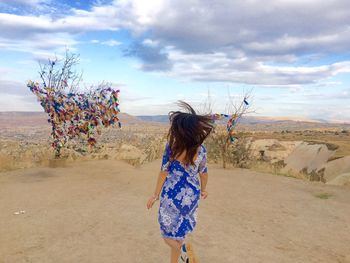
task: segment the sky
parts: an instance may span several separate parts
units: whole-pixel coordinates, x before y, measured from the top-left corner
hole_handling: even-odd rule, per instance
[[[25,85],[28,80],[39,80],[39,63],[55,56],[61,58],[67,50],[80,55],[80,63],[76,70],[83,72],[83,85],[97,84],[105,80],[120,89],[121,111],[135,115],[167,114],[171,110],[177,109],[174,103],[178,100],[185,100],[198,108],[210,95],[214,112],[226,113],[228,103],[237,102],[247,91],[252,93],[250,103],[258,116],[284,117],[288,116],[300,119],[326,120],[333,122],[350,122],[350,0],[215,0],[88,0],[84,1],[26,0],[0,0],[0,111],[42,111],[41,107]]]

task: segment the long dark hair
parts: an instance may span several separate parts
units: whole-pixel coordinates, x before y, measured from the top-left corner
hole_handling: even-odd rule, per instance
[[[187,103],[183,101],[179,101],[178,104],[186,112],[178,111],[173,111],[169,112],[169,118],[171,125],[167,136],[169,145],[171,150],[171,159],[175,159],[177,157],[186,150],[186,154],[184,162],[187,165],[191,164],[194,165],[194,158],[197,152],[198,147],[199,147],[211,132],[214,128],[214,124],[211,115],[201,115],[197,114],[193,108]]]

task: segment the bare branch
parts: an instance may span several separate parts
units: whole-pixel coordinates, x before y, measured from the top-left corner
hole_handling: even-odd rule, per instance
[[[207,96],[204,102],[205,103],[200,104],[199,108],[199,112],[202,114],[212,114],[213,112],[213,106],[214,102],[213,101],[210,93],[210,89],[208,89]]]
[[[40,77],[42,80],[44,86],[46,89],[47,85],[45,79],[46,70],[46,66],[44,64],[44,66],[39,62],[40,71],[39,72]]]

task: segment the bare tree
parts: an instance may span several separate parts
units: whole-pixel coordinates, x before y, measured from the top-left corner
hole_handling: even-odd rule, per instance
[[[199,105],[199,113],[202,114],[212,114],[214,103],[212,99],[211,92],[210,94],[210,89],[208,89],[207,94],[207,96],[204,102]]]
[[[52,145],[55,150],[55,158],[61,158],[61,149],[70,141],[77,139],[86,141],[92,148],[97,143],[95,136],[101,134],[100,127],[107,127],[116,123],[121,127],[118,116],[117,115],[120,111],[118,107],[119,103],[118,96],[119,90],[115,90],[111,88],[111,83],[104,82],[100,83],[97,87],[91,86],[83,92],[78,92],[82,79],[82,73],[77,73],[74,68],[79,62],[79,54],[69,53],[67,50],[64,59],[49,59],[47,63],[39,63],[40,68],[39,75],[41,79],[41,83],[29,81],[27,85],[30,89],[38,98],[45,111],[49,116],[48,120],[52,127],[51,135],[53,140]]]
[[[47,63],[43,64],[39,62],[40,69],[39,74],[43,84],[44,88],[48,88],[54,91],[63,91],[74,92],[78,90],[80,82],[81,82],[83,73],[79,73],[73,68],[80,62],[80,58],[79,54],[70,53],[67,49],[63,60],[57,58],[57,56],[53,59],[48,59]]]
[[[228,162],[234,160],[241,160],[230,157],[230,151],[239,153],[243,149],[241,143],[240,146],[241,150],[237,151],[229,148],[234,146],[237,139],[237,129],[242,118],[247,115],[255,112],[251,106],[252,94],[252,90],[244,92],[243,96],[239,97],[228,95],[228,102],[226,106],[226,113],[219,116],[217,122],[217,126],[214,131],[211,137],[213,141],[219,149],[221,159],[223,168],[226,168]],[[213,103],[208,95],[207,101],[202,106],[208,110],[208,114],[212,112],[212,107]],[[227,117],[226,127],[223,127],[225,122],[221,117]]]
[[[63,59],[58,59],[56,55],[54,59],[50,59],[45,63],[39,62],[39,75],[41,79],[41,85],[44,91],[47,95],[52,94],[52,96],[57,96],[53,94],[63,93],[72,93],[77,91],[80,83],[82,79],[82,73],[78,73],[73,69],[80,61],[78,54],[70,53],[67,49]],[[50,120],[52,127],[52,131],[53,143],[55,151],[55,158],[60,158],[61,154],[61,149],[67,142],[67,138],[63,138],[57,134],[56,130],[58,127],[54,120],[55,118],[55,114],[47,108],[51,106],[42,104],[45,110],[49,114]],[[65,122],[63,125],[66,126]]]

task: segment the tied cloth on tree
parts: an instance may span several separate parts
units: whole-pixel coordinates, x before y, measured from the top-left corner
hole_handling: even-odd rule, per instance
[[[234,128],[235,126],[238,122],[242,115],[237,112],[230,115],[228,114],[212,114],[212,117],[213,121],[221,120],[225,118],[229,118],[229,119],[226,124],[226,126],[228,133],[228,143],[234,143],[235,140],[238,139],[235,135],[234,137]],[[243,101],[242,105],[245,107],[249,106],[249,104],[247,98],[244,98]]]
[[[122,124],[119,122],[118,113],[120,112],[118,95],[120,91],[112,89],[111,87],[100,87],[88,93],[67,93],[62,90],[55,90],[49,87],[41,88],[38,82],[29,81],[27,84],[28,88],[33,92],[49,117],[47,122],[51,123],[52,129],[51,135],[52,139],[52,147],[54,148],[56,157],[60,157],[60,150],[66,144],[68,140],[78,137],[86,139],[90,146],[96,145],[96,133],[101,134],[100,126],[108,127],[117,123],[120,129]]]

